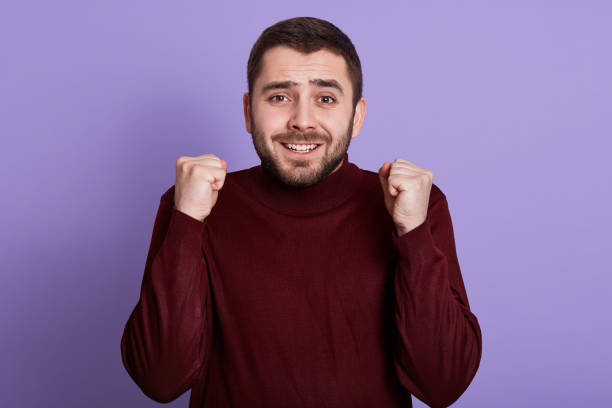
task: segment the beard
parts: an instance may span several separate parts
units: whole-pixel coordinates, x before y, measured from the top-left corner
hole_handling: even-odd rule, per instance
[[[353,125],[354,110],[344,135],[337,139],[334,144],[330,146],[331,137],[325,133],[309,132],[304,133],[298,132],[289,132],[272,135],[271,140],[272,145],[275,141],[298,142],[324,142],[316,149],[328,148],[322,158],[317,161],[310,159],[301,160],[297,159],[291,160],[291,169],[284,169],[278,156],[266,143],[265,136],[259,131],[251,113],[252,139],[256,151],[261,161],[262,168],[279,181],[289,186],[300,188],[308,187],[316,184],[323,180],[337,168],[343,160],[350,144]]]

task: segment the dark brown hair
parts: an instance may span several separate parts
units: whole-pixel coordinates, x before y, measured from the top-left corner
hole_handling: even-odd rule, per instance
[[[253,87],[256,79],[260,72],[263,54],[270,48],[281,45],[289,47],[303,53],[310,53],[326,49],[342,56],[345,60],[353,88],[353,109],[361,98],[363,82],[360,60],[352,42],[340,29],[328,21],[312,17],[297,17],[278,22],[264,30],[252,47],[247,66],[247,73],[249,100],[252,100]]]

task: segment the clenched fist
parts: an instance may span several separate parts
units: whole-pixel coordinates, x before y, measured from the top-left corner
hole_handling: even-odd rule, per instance
[[[398,236],[410,231],[425,222],[427,214],[430,194],[434,176],[432,171],[418,166],[404,159],[398,158],[393,163],[385,162],[379,170],[379,177],[384,196],[385,205],[395,224],[396,230]]]
[[[202,222],[210,213],[217,200],[219,191],[223,186],[227,170],[227,163],[223,160],[212,154],[207,154],[194,157],[182,156],[177,159],[176,166],[176,178],[174,198],[175,208],[180,211]]]

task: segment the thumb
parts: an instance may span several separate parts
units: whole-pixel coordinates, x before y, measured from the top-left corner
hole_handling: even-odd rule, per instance
[[[392,162],[385,162],[379,171],[379,178],[381,182],[382,187],[384,191],[389,193],[391,196],[395,197],[399,193],[397,189],[393,186],[388,184],[388,178],[390,174],[390,170],[392,166]]]
[[[216,191],[221,190],[216,182],[218,180],[216,179],[211,183],[211,189],[212,191]],[[221,159],[221,164],[224,171],[227,171],[227,163],[225,160]]]
[[[212,190],[215,191],[219,190],[219,187],[217,183],[216,184],[217,179],[215,179],[213,183],[211,183]],[[221,164],[224,171],[227,171],[227,163],[225,160],[221,159]]]

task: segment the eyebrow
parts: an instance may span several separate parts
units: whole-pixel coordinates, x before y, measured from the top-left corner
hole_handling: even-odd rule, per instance
[[[326,87],[333,88],[339,91],[343,96],[344,94],[343,89],[337,81],[333,79],[322,79],[318,78],[316,79],[309,80],[309,84],[319,87]],[[262,93],[265,93],[271,90],[282,89],[287,89],[292,88],[298,85],[298,83],[291,81],[274,81],[276,82],[271,82],[265,85],[262,90]]]

